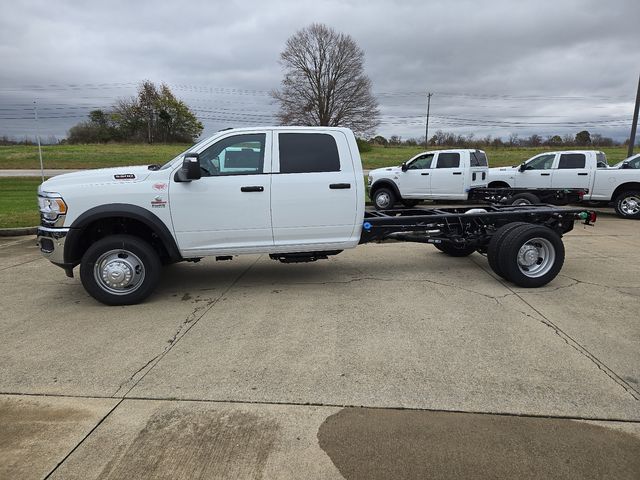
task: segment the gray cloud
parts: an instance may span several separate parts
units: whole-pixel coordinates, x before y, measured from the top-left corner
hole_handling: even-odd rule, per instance
[[[575,133],[580,122],[588,122],[589,130],[618,138],[628,135],[634,93],[637,87],[640,2],[624,1],[606,3],[587,0],[542,1],[362,1],[356,0],[332,1],[154,2],[27,1],[3,7],[0,24],[0,135],[34,135],[31,105],[37,99],[41,115],[40,130],[43,136],[62,136],[92,108],[109,106],[116,98],[134,95],[136,82],[145,79],[168,83],[203,119],[207,134],[229,125],[272,124],[275,108],[266,92],[277,87],[281,78],[278,56],[287,38],[298,29],[317,21],[353,36],[366,53],[366,71],[371,78],[383,112],[380,134],[413,137],[423,135],[427,91],[433,91],[430,132],[440,128],[466,134],[507,136],[512,132],[525,136],[530,134]]]

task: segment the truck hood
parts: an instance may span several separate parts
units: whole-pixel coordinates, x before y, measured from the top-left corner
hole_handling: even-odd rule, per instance
[[[69,185],[86,185],[101,184],[124,183],[135,183],[143,181],[152,173],[146,166],[131,166],[129,167],[120,167],[99,169],[87,170],[59,175],[46,180],[41,187],[41,191],[48,192],[54,192],[61,187]]]
[[[381,175],[379,174],[387,175],[395,173],[400,173],[402,172],[401,167],[397,166],[393,167],[387,167],[370,170],[369,175],[372,176]]]

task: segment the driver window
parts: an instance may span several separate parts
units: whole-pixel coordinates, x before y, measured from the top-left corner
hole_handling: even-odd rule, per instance
[[[408,170],[412,170],[427,169],[431,168],[431,164],[435,154],[426,154],[418,157],[408,166]]]
[[[266,134],[246,134],[244,135],[237,135],[225,138],[215,143],[209,147],[200,154],[200,162],[203,176],[245,175],[250,174],[263,174],[265,142]]]
[[[555,154],[550,154],[548,155],[543,155],[533,159],[526,164],[526,170],[547,170],[552,168],[553,162],[555,158]]]

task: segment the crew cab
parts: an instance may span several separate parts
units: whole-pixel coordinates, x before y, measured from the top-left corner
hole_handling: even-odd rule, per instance
[[[583,201],[606,203],[613,202],[617,214],[624,218],[640,218],[640,170],[632,168],[632,160],[625,165],[623,161],[618,168],[609,168],[604,152],[589,150],[576,150],[572,151],[545,152],[535,156],[518,166],[493,168],[489,169],[489,188],[523,187],[528,188],[575,188],[584,189]]]
[[[414,206],[421,200],[467,200],[470,188],[486,186],[489,169],[486,154],[482,150],[468,149],[452,149],[425,152],[418,154],[398,167],[381,168],[370,171],[368,178],[369,188],[369,194],[376,208],[383,209],[391,208],[397,201],[408,207]]]
[[[98,301],[111,305],[137,304],[151,294],[158,282],[163,265],[183,261],[198,261],[206,255],[224,261],[241,254],[260,253],[285,263],[315,261],[367,242],[391,240],[431,243],[450,256],[467,256],[477,251],[488,256],[490,266],[504,278],[526,288],[544,285],[557,275],[565,258],[561,236],[572,229],[576,219],[592,224],[596,214],[580,209],[560,209],[549,206],[501,207],[367,212],[362,166],[354,134],[346,128],[312,127],[264,127],[226,130],[207,138],[163,165],[112,168],[65,174],[46,180],[38,189],[41,224],[38,230],[38,242],[42,254],[72,277],[76,266],[85,290]]]

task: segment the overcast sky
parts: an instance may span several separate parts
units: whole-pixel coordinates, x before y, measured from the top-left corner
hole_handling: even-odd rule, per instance
[[[623,140],[628,135],[640,68],[640,2],[636,0],[584,0],[392,1],[366,0],[224,1],[40,1],[2,2],[0,21],[0,135],[34,136],[33,103],[37,99],[41,119],[39,127],[42,137],[66,135],[69,127],[86,117],[89,109],[109,107],[117,98],[134,95],[137,83],[145,79],[169,84],[176,95],[187,103],[203,122],[208,135],[223,127],[275,124],[275,107],[267,91],[278,87],[283,74],[277,60],[287,38],[299,29],[318,21],[353,37],[365,52],[367,75],[371,78],[382,112],[379,134],[406,138],[423,136],[427,91],[434,92],[431,103],[430,135],[438,129],[485,136],[575,134],[583,125],[590,131]]]

